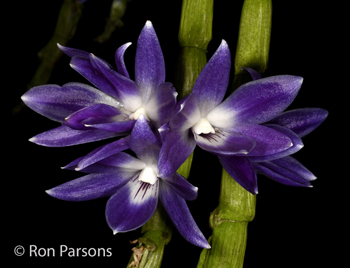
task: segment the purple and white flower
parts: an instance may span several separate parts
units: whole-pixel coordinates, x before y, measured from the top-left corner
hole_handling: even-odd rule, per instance
[[[158,128],[170,120],[174,112],[177,94],[171,83],[165,82],[165,64],[161,48],[158,39],[151,22],[148,21],[141,32],[137,44],[135,63],[135,81],[131,80],[124,62],[124,52],[131,43],[127,43],[117,49],[115,56],[117,72],[106,62],[92,54],[84,51],[61,46],[58,47],[71,58],[71,67],[82,75],[95,86],[78,83],[68,83],[62,86],[54,85],[45,85],[34,87],[22,96],[22,100],[33,110],[55,121],[63,124],[59,127],[40,134],[30,139],[31,141],[44,146],[57,147],[73,145],[119,136],[124,136],[130,133],[139,115],[143,114],[154,128]]]
[[[185,239],[197,246],[204,248],[211,248],[195,222],[188,208],[185,200],[194,200],[197,196],[197,187],[192,186],[188,181],[176,172],[165,177],[160,177],[158,169],[158,159],[161,143],[151,129],[144,116],[140,114],[130,135],[130,149],[135,152],[136,158],[124,152],[120,152],[95,163],[80,171],[90,174],[65,183],[47,191],[48,194],[59,199],[71,201],[83,201],[103,197],[110,196],[106,206],[106,219],[114,233],[125,232],[139,228],[148,221],[156,210],[159,198],[175,226]],[[66,168],[71,169],[76,168],[73,162]]]
[[[253,157],[249,157],[255,170],[280,183],[291,186],[311,187],[311,181],[315,180],[316,176],[292,156],[288,155],[287,156],[274,159],[257,159]],[[326,110],[319,108],[301,108],[303,109],[298,109],[287,111],[278,116],[269,122],[267,123],[285,127],[292,131],[301,138],[302,138],[314,130],[325,120],[328,115]]]
[[[242,85],[223,101],[229,81],[231,62],[231,56],[227,43],[223,40],[220,46],[199,75],[193,88],[193,92],[183,100],[178,111],[168,124],[168,130],[160,154],[160,161],[159,172],[164,176],[173,172],[184,162],[194,149],[196,145],[222,158],[235,156],[268,157],[288,155],[299,150],[302,146],[301,138],[287,128],[262,125],[276,117],[289,106],[296,96],[301,86],[303,78],[297,76],[285,75],[275,76],[256,80]],[[249,160],[241,157],[239,161],[237,172],[243,172],[245,177],[249,180],[254,180],[255,172]],[[254,187],[248,186],[249,190],[255,192]]]

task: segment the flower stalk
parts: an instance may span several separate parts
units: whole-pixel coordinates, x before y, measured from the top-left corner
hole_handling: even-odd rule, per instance
[[[104,43],[108,41],[113,32],[117,29],[122,27],[124,24],[122,20],[122,18],[126,12],[127,4],[129,0],[113,0],[111,5],[109,18],[107,20],[103,33],[98,36],[95,40],[96,41],[100,43]]]
[[[174,85],[179,95],[179,100],[188,95],[192,90],[194,84],[199,74],[207,62],[206,51],[208,44],[211,39],[212,35],[213,0],[183,0],[181,18],[179,33],[179,41],[181,49],[178,59]],[[144,254],[141,258],[138,265],[136,266],[134,260],[135,253],[131,257],[127,267],[139,267],[139,268],[150,267],[154,268],[161,267],[161,264],[165,246],[171,239],[173,226],[162,205],[158,205],[156,211],[150,220],[141,229],[142,237],[138,239],[139,244],[136,248],[144,248]],[[192,153],[176,172],[188,179],[192,163],[193,155]],[[151,250],[144,242],[152,244]]]
[[[268,66],[269,49],[270,45],[271,27],[272,3],[270,0],[246,0],[243,4],[239,29],[239,34],[236,51],[234,66],[235,75],[232,86],[233,90],[247,81],[251,80],[251,76],[246,71],[242,70],[242,67],[249,67],[260,73],[264,73]]]
[[[210,214],[210,225],[213,230],[213,235],[208,239],[212,249],[204,249],[201,254],[197,268],[213,268],[217,267],[224,268],[226,267],[235,268],[243,267],[244,257],[246,248],[248,223],[253,220],[255,214],[256,196],[243,189],[224,169],[222,173],[220,198],[218,207]],[[243,67],[247,67],[255,69],[261,73],[265,71],[267,67],[271,29],[271,22],[272,4],[271,0],[245,0],[242,9],[237,47],[235,59],[235,77],[233,81],[233,89],[234,89],[246,82],[249,76],[244,74]]]
[[[207,62],[206,53],[207,47],[212,37],[213,4],[213,0],[184,0],[182,6],[182,11],[179,34],[178,36],[181,49],[178,60],[177,71],[175,79],[175,87],[179,93],[179,99],[180,99],[186,96],[191,92],[197,77]]]

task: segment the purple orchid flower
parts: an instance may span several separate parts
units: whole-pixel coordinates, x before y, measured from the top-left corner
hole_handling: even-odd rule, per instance
[[[191,93],[180,103],[180,107],[168,125],[168,130],[160,154],[159,172],[164,176],[171,173],[179,167],[193,151],[196,145],[222,158],[236,156],[238,160],[236,172],[243,172],[243,177],[254,178],[255,172],[249,160],[243,156],[265,157],[292,153],[300,149],[302,145],[301,139],[294,133],[288,129],[283,127],[278,128],[262,125],[271,120],[287,108],[297,95],[302,83],[302,77],[287,75],[275,76],[261,79],[244,84],[236,90],[222,102],[228,85],[231,65],[229,49],[227,43],[223,40],[220,46],[199,75]],[[248,190],[255,192],[254,185],[247,185]]]
[[[155,129],[166,123],[173,116],[177,94],[171,83],[165,82],[165,64],[161,48],[158,39],[151,22],[147,21],[138,39],[135,63],[135,81],[131,80],[127,71],[124,61],[124,52],[131,43],[127,43],[117,49],[115,56],[117,72],[106,62],[91,53],[58,45],[62,51],[71,57],[71,66],[93,84],[95,87],[80,83],[69,83],[62,86],[54,85],[45,85],[34,87],[22,96],[22,100],[33,110],[55,121],[62,123],[60,127],[42,133],[30,139],[30,141],[44,146],[57,147],[73,145],[100,140],[112,137],[127,135],[132,129],[139,115],[143,114]]]
[[[316,176],[297,160],[291,156],[293,150],[289,151],[287,149],[284,153],[267,156],[250,157],[238,156],[230,156],[226,157],[218,156],[221,163],[227,172],[242,186],[255,195],[258,191],[257,186],[257,172],[266,176],[271,179],[283,184],[290,186],[311,187],[311,181],[315,180]],[[328,114],[326,110],[319,108],[303,108],[284,112],[270,121],[265,125],[277,129],[287,129],[292,132],[300,138],[305,136],[319,126],[326,118]]]
[[[255,195],[258,191],[257,186],[257,176],[256,171],[280,183],[291,186],[311,187],[310,181],[317,179],[309,170],[298,161],[290,155],[301,149],[304,146],[300,139],[315,129],[327,118],[328,111],[318,108],[304,108],[302,109],[297,109],[284,112],[263,125],[286,134],[290,137],[294,145],[286,150],[275,154],[258,156],[218,156],[221,163],[227,172],[243,187]],[[248,68],[244,68],[249,72],[254,80],[261,79],[261,75],[253,69]]]
[[[291,186],[311,187],[311,181],[315,180],[316,176],[292,156],[288,155],[280,158],[262,161],[260,161],[265,159],[256,159],[253,157],[250,159],[255,170],[280,183]],[[298,109],[287,111],[278,116],[268,123],[278,125],[289,129],[302,138],[314,130],[325,120],[328,115],[326,110],[319,108],[301,108],[303,109]]]
[[[130,149],[134,151],[137,157],[121,152],[105,158],[81,170],[90,174],[68,182],[47,191],[48,194],[56,198],[71,201],[84,201],[102,197],[111,196],[106,205],[106,217],[108,224],[114,233],[125,232],[136,229],[146,223],[151,217],[155,211],[159,198],[175,226],[185,239],[197,246],[204,248],[211,248],[195,222],[184,200],[194,200],[197,196],[197,187],[192,186],[188,181],[176,172],[165,177],[159,176],[158,167],[158,158],[161,144],[149,126],[144,116],[140,114],[130,135]],[[74,163],[67,168],[75,168]]]

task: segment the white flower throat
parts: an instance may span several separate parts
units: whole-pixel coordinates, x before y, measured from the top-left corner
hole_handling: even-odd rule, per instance
[[[194,131],[197,135],[202,134],[216,133],[214,129],[210,123],[207,118],[202,118],[192,127],[193,133]]]
[[[148,116],[145,108],[143,107],[141,107],[138,109],[133,113],[129,116],[129,119],[133,120],[137,120],[140,115],[143,114],[146,120],[148,121],[150,120]]]
[[[157,174],[157,170],[156,172],[155,168],[147,166],[141,172],[139,176],[138,180],[148,183],[152,185],[158,180]]]

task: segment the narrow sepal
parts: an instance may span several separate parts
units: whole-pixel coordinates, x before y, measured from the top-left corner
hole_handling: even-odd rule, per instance
[[[251,68],[244,67],[240,69],[242,70],[246,70],[251,76],[253,80],[257,80],[262,78],[262,75],[258,72],[255,70]]]
[[[141,87],[144,102],[147,102],[153,91],[157,86],[165,81],[165,64],[162,51],[156,34],[152,24],[150,21],[147,21],[139,36],[137,44],[136,56],[135,61],[135,81]]]
[[[88,57],[89,54],[90,53],[82,50],[66,47],[59,44],[57,44],[58,48],[64,53],[68,56],[71,57]]]
[[[117,134],[123,135],[127,135],[132,129],[136,121],[134,120],[129,120],[123,115],[122,114],[118,120],[118,116],[114,117],[94,117],[86,119],[82,122],[86,128],[93,128],[105,131],[119,133]]]
[[[100,71],[92,63],[90,59],[90,54],[86,57],[74,57],[71,59],[70,66],[81,75],[85,78],[92,84],[103,92],[110,96],[112,96],[117,99],[118,99],[118,95],[113,84],[107,79],[106,79]]]
[[[222,40],[221,44],[217,50],[205,66],[198,77],[193,88],[193,92],[197,97],[202,116],[204,117],[216,106],[221,102],[225,95],[229,81],[230,70],[231,64],[231,57],[229,49],[226,41]]]
[[[160,142],[155,135],[149,126],[147,121],[143,115],[140,115],[136,122],[130,135],[130,149],[134,151],[138,157],[140,159],[150,165],[153,164],[157,165],[157,161],[159,154],[160,146]]]
[[[139,89],[135,82],[113,70],[111,66],[101,59],[91,54],[90,59],[95,67],[113,86],[117,96],[117,99],[121,101],[126,109],[133,112],[139,108],[142,104],[142,102]]]
[[[40,114],[45,116],[54,121],[63,122],[66,117],[75,112],[83,108],[99,103],[110,105],[116,107],[120,106],[119,102],[95,88],[85,84],[79,83],[67,83],[61,87],[57,85],[45,85],[33,87],[22,96],[22,99],[27,106]]]
[[[174,174],[168,176],[161,179],[167,183],[172,189],[172,190],[176,192],[179,196],[187,200],[193,200],[197,198],[198,192],[198,188],[189,183],[186,179],[179,174],[178,173],[174,173]]]
[[[303,165],[297,160],[293,157],[291,156],[289,156],[285,157],[271,161],[277,165],[282,166],[287,169],[292,171],[305,179],[309,181],[317,180],[316,179],[317,177]]]
[[[169,186],[164,183],[160,183],[160,199],[164,207],[175,226],[181,235],[188,241],[193,244],[202,248],[210,248],[210,246],[202,233],[198,227],[190,212],[188,207],[184,199],[174,192]]]
[[[109,196],[113,194],[121,187],[127,183],[135,174],[131,172],[127,172],[123,173],[95,174],[90,174],[71,181],[65,183],[46,191],[49,195],[59,199],[70,201],[83,201]]]
[[[253,194],[258,194],[257,179],[256,173],[251,163],[247,157],[240,156],[219,157],[220,162],[229,175],[239,184],[248,191]]]
[[[289,160],[294,158],[291,157],[287,160],[278,161],[276,160],[272,161],[258,162],[253,162],[253,166],[258,172],[263,174],[271,179],[276,181],[282,184],[292,186],[311,187],[310,178],[310,172],[303,167],[302,169],[300,165],[292,166],[290,165],[292,161]],[[302,175],[306,170],[308,174],[307,178]]]
[[[92,118],[103,118],[105,117],[110,118],[120,114],[120,111],[116,108],[112,106],[104,104],[95,104],[88,107],[86,107],[75,112],[69,115],[69,116],[65,118],[65,124],[72,128],[77,129],[89,129],[82,122],[87,119]]]
[[[265,156],[279,153],[285,151],[293,146],[293,142],[289,136],[282,132],[266,126],[253,124],[249,124],[245,125],[244,124],[234,127],[233,131],[251,138],[255,142],[255,146],[246,156]],[[296,137],[296,139],[301,140]]]
[[[273,124],[277,124],[285,127],[291,130],[296,133],[300,137],[304,137],[315,129],[325,120],[329,113],[325,110],[320,108],[302,108],[300,109],[296,109],[284,112],[276,117],[267,123]]]
[[[296,96],[301,86],[303,80],[301,77],[286,75],[282,75],[278,76],[273,76],[252,81],[242,85],[238,88],[226,99],[208,114],[208,120],[211,122],[216,122],[214,126],[221,127],[233,127],[238,124],[243,123],[259,124],[267,122],[278,115],[289,106]]]
[[[91,142],[105,139],[118,136],[118,133],[109,132],[101,130],[96,129],[90,130],[76,130],[64,125],[59,127],[46,131],[35,136],[28,140],[39,145],[50,147],[60,147],[69,146]]]
[[[80,158],[78,163],[76,169],[79,170],[86,168],[86,167],[95,163],[103,159],[129,148],[129,144],[130,136],[126,136],[126,137],[118,139],[118,140],[108,144],[102,146],[92,151],[84,157]]]
[[[169,132],[166,136],[160,151],[158,163],[158,166],[160,177],[165,177],[176,172],[176,171],[181,165],[189,156],[195,148],[196,142],[192,134],[190,134],[188,130],[184,132]]]
[[[131,44],[131,42],[130,42],[123,45],[116,50],[115,56],[116,68],[119,73],[124,76],[130,79],[129,74],[125,65],[124,58],[124,54],[126,50]]]
[[[304,145],[300,137],[292,131],[284,127],[278,125],[266,124],[267,125],[263,125],[282,133],[289,137],[292,143],[292,146],[291,146],[285,150],[272,154],[265,155],[261,156],[249,156],[249,160],[256,162],[265,161],[269,161],[287,156],[295,153],[301,149]]]

